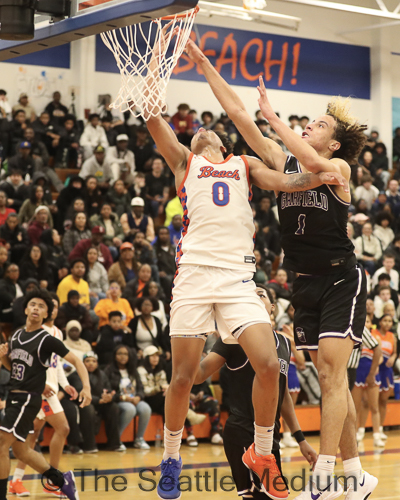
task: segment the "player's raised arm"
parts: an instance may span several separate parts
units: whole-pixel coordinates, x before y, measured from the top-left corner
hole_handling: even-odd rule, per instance
[[[176,135],[168,124],[161,116],[162,110],[158,97],[159,66],[160,49],[171,37],[179,35],[176,29],[171,32],[168,31],[171,24],[166,25],[160,33],[161,38],[160,43],[155,49],[150,60],[148,73],[146,77],[147,95],[147,101],[143,114],[148,129],[152,137],[156,144],[158,150],[163,157],[174,174],[180,168],[185,169],[190,152],[186,147],[179,143]]]
[[[277,170],[283,171],[287,156],[282,150],[280,146],[270,139],[263,136],[261,132],[245,109],[244,104],[232,88],[220,75],[212,65],[208,59],[194,42],[189,39],[186,47],[186,51],[191,60],[198,64],[201,68],[214,94],[245,140],[252,150],[256,152],[268,166]]]
[[[342,145],[339,141],[340,137],[336,138],[339,125],[337,119],[332,116],[326,115],[308,125],[302,136],[300,136],[296,133],[279,118],[274,111],[269,101],[263,79],[264,78],[260,77],[258,90],[260,95],[259,102],[260,108],[264,116],[269,122],[289,150],[309,172],[317,173],[323,171],[328,172],[335,171],[339,172],[349,180],[351,171],[347,162],[340,158],[333,157]],[[323,152],[324,156],[318,153],[318,138],[322,129],[331,129],[332,137],[328,145],[327,150]],[[354,127],[356,133],[354,138],[356,138],[357,132],[364,130],[364,126],[359,125],[355,122],[347,127]]]
[[[288,192],[303,191],[315,188],[323,184],[335,185],[342,186],[345,192],[349,192],[349,187],[348,180],[339,172],[332,171],[328,172],[296,174],[286,174],[268,169],[261,161],[256,158],[246,156],[249,165],[250,181],[261,189]]]

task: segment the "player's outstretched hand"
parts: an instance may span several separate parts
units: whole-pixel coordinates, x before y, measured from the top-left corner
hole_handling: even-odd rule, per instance
[[[342,175],[338,172],[321,172],[319,175],[321,182],[325,184],[334,185],[338,185],[342,186],[345,192],[349,192],[349,183],[347,179]]]
[[[199,64],[204,61],[206,57],[200,49],[193,40],[189,38],[185,48],[185,51],[191,60],[197,64]]]
[[[260,96],[259,100],[258,101],[260,109],[261,110],[264,117],[268,120],[270,120],[275,114],[275,113],[268,99],[266,89],[263,78],[261,75],[259,78],[259,85],[257,88],[259,92]]]
[[[0,359],[8,353],[8,343],[2,343],[4,344],[0,344]]]
[[[79,396],[80,407],[82,408],[88,406],[91,402],[92,398],[91,393],[91,391],[84,388],[80,393]]]
[[[312,467],[312,469],[314,469],[318,456],[316,452],[306,440],[305,440],[300,443],[299,444],[301,453]]]

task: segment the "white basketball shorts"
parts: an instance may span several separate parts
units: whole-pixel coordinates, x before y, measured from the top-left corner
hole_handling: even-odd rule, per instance
[[[172,291],[173,297],[171,308],[170,336],[190,337],[195,336],[203,336],[218,330],[224,343],[237,343],[237,338],[244,331],[241,327],[253,324],[266,323],[271,324],[270,318],[261,300],[256,293],[256,286],[252,278],[254,273],[207,266],[181,265],[178,270]]]
[[[43,421],[47,417],[64,411],[62,406],[58,398],[57,394],[55,394],[48,398],[42,398],[42,405],[40,410],[36,418]]]

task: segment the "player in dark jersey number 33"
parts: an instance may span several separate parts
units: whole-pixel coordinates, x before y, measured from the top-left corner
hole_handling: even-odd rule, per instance
[[[26,296],[24,302],[27,319],[25,328],[17,331],[12,337],[9,344],[0,344],[0,363],[10,370],[9,395],[7,399],[4,418],[0,426],[0,500],[6,500],[7,483],[10,470],[9,447],[12,446],[15,456],[41,474],[51,484],[59,488],[71,500],[75,500],[79,498],[76,488],[73,474],[71,470],[64,474],[49,465],[43,456],[31,449],[25,441],[28,434],[33,431],[33,423],[41,407],[42,401],[42,394],[45,388],[46,378],[46,372],[53,352],[62,357],[75,366],[83,384],[83,389],[80,394],[81,407],[90,404],[91,398],[90,386],[87,371],[82,362],[72,353],[65,346],[62,342],[49,334],[42,326],[47,317],[51,317],[53,302],[47,291],[40,290],[31,292]]]

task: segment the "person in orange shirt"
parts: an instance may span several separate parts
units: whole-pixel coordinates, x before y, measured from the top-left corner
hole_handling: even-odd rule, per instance
[[[107,294],[107,298],[101,300],[95,305],[94,311],[99,318],[99,328],[109,323],[109,313],[112,311],[119,311],[122,315],[122,322],[123,328],[126,332],[130,332],[128,325],[134,316],[132,309],[128,301],[121,297],[121,290],[120,286],[117,282],[113,281],[110,284]]]
[[[393,320],[390,314],[384,314],[379,321],[379,328],[372,331],[372,335],[379,341],[382,349],[383,360],[379,367],[379,373],[381,382],[379,400],[379,405],[381,428],[380,426],[381,439],[386,439],[387,437],[383,432],[383,427],[386,415],[388,401],[390,393],[390,389],[394,387],[393,374],[393,366],[397,356],[397,343],[393,333],[390,331],[393,326]]]

